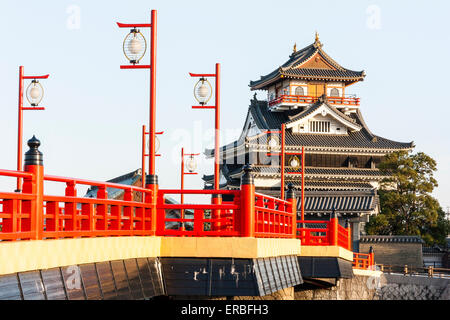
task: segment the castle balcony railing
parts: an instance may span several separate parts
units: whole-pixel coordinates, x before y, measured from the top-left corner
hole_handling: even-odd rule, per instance
[[[312,96],[292,95],[282,95],[277,98],[269,101],[268,106],[274,108],[284,106],[292,106],[299,105],[299,106],[312,104],[318,101],[319,97]],[[360,98],[352,97],[339,97],[327,96],[327,101],[330,105],[349,106],[360,106]]]

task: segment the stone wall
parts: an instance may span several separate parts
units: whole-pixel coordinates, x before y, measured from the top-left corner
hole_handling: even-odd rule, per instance
[[[375,261],[377,264],[394,265],[405,265],[419,267],[423,267],[422,247],[422,243],[394,243],[390,242],[380,243],[366,243],[360,242],[360,253],[368,253],[371,245],[373,247],[375,256]]]
[[[373,275],[356,275],[351,279],[340,279],[336,286],[323,289],[304,289],[300,286],[295,287],[294,300],[450,300],[450,279],[435,278],[431,278],[419,276],[407,276],[396,274],[386,274],[378,272]]]

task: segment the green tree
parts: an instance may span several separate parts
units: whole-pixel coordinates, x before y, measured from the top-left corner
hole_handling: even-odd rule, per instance
[[[379,166],[381,173],[387,176],[381,182],[379,193],[381,211],[379,215],[372,217],[366,227],[366,232],[370,234],[387,235],[391,234],[400,235],[419,235],[429,245],[438,243],[443,244],[447,235],[450,231],[450,224],[437,200],[431,196],[432,191],[438,185],[433,175],[436,170],[436,161],[424,153],[420,152],[413,154],[408,151],[398,151],[387,155],[384,160]]]

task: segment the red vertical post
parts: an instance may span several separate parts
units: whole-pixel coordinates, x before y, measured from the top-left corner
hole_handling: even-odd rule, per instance
[[[23,66],[19,66],[19,86],[18,109],[18,134],[17,157],[17,171],[22,171],[22,139],[23,131],[22,133],[23,123],[23,70]],[[20,189],[21,191],[21,186],[22,182],[20,177],[18,177],[17,180],[17,187],[18,193]]]
[[[181,176],[181,190],[184,190],[184,148],[181,148],[181,172],[180,170]],[[183,204],[184,204],[184,195],[182,192],[180,195],[180,203]],[[181,219],[184,219],[184,209],[180,209],[180,215]],[[184,221],[182,224],[181,230],[184,231]]]
[[[184,188],[184,148],[181,148],[181,172],[180,170],[181,178],[181,190],[185,189]],[[184,202],[184,195],[182,192],[180,195],[180,203],[183,204]]]
[[[151,10],[151,22],[150,61],[150,108],[149,131],[150,146],[149,165],[149,175],[155,175],[155,141],[156,119],[156,41],[157,23],[157,19],[156,10]]]
[[[158,180],[155,171],[155,156],[156,114],[156,46],[157,24],[157,10],[151,10],[151,26],[150,49],[150,106],[149,129],[149,178],[146,182],[146,188],[153,190],[152,191],[151,199],[146,199],[146,202],[152,204],[151,230],[156,230],[157,226],[157,208],[158,186]]]
[[[32,177],[24,179],[23,193],[32,193],[35,197],[35,200],[32,200],[29,208],[25,208],[30,215],[30,218],[25,220],[24,222],[22,231],[32,231],[32,239],[37,240],[42,239],[43,231],[43,181],[44,175],[43,158],[42,153],[37,149],[40,145],[40,141],[33,136],[28,142],[29,149],[25,154],[25,171],[32,173]]]
[[[220,175],[220,76],[220,64],[216,62],[215,69],[215,149],[214,156],[215,160],[214,167],[214,189],[219,191]],[[212,204],[222,204],[222,198],[221,194],[212,194]],[[212,211],[212,219],[221,219],[221,210],[216,209]],[[217,231],[221,229],[221,222],[212,222],[212,230]]]
[[[292,238],[296,238],[297,234],[297,203],[294,186],[293,184],[289,183],[288,186],[288,190],[286,200],[290,202],[291,209],[292,215]]]
[[[251,171],[251,166],[247,165],[244,168],[244,173],[241,179],[241,229],[240,229],[242,237],[254,237],[255,227],[255,189],[253,177]]]
[[[220,142],[220,64],[216,62],[216,66],[215,93],[215,154],[214,177],[214,189],[219,191],[219,160],[220,152],[219,154]]]
[[[369,269],[370,267],[373,271],[374,269],[374,264],[375,266],[374,257],[374,251],[372,245],[369,249]]]
[[[338,245],[338,219],[334,207],[330,217],[329,230],[329,237],[330,245],[332,245],[333,246]]]
[[[141,184],[142,188],[145,188],[145,180],[146,174],[145,161],[146,143],[146,127],[144,124],[142,127],[142,154],[141,158],[142,162],[141,167],[142,174],[141,175]],[[144,196],[142,193],[142,200],[144,203]]]
[[[283,199],[284,199],[284,193],[285,177],[285,173],[284,175],[285,169],[285,126],[284,122],[281,126],[281,167],[280,172],[281,176],[280,193],[281,191],[280,198]]]
[[[302,151],[301,168],[301,220],[304,221],[304,202],[305,204],[304,197],[304,184],[305,166],[305,156],[304,147],[302,147]]]
[[[345,222],[345,226],[347,233],[347,242],[348,240],[347,249],[350,251],[352,251],[352,244],[351,233],[351,229],[350,224],[348,219],[347,218]]]

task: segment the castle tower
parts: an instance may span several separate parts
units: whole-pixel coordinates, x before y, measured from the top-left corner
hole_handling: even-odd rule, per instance
[[[280,130],[281,124],[285,123],[286,131],[285,144],[286,152],[301,152],[301,147],[305,146],[305,220],[322,220],[327,219],[334,207],[339,216],[341,225],[347,218],[352,223],[353,250],[358,252],[359,238],[363,225],[371,215],[379,212],[377,190],[383,176],[377,167],[386,154],[399,150],[409,150],[414,147],[413,142],[404,143],[390,140],[373,134],[365,123],[360,110],[360,98],[346,94],[347,87],[364,79],[365,75],[364,71],[352,71],[341,66],[323,51],[317,32],[314,43],[298,51],[294,45],[294,51],[286,62],[272,72],[255,81],[250,81],[250,90],[263,90],[267,92],[267,100],[259,101],[255,97],[251,101],[241,135],[236,141],[221,148],[220,152],[222,161],[220,183],[222,189],[234,189],[238,187],[244,164],[249,163],[253,166],[256,191],[274,196],[280,196],[280,166],[273,157],[267,156],[268,152],[281,150],[276,144],[277,136],[265,133],[269,130]],[[300,190],[301,185],[299,176],[285,174],[285,184],[291,182]],[[207,189],[212,187],[213,175],[205,175],[203,178]],[[290,166],[292,158],[286,155],[285,171],[296,171]],[[205,154],[209,157],[214,157],[214,150],[206,149]],[[302,202],[298,199],[299,210]]]

